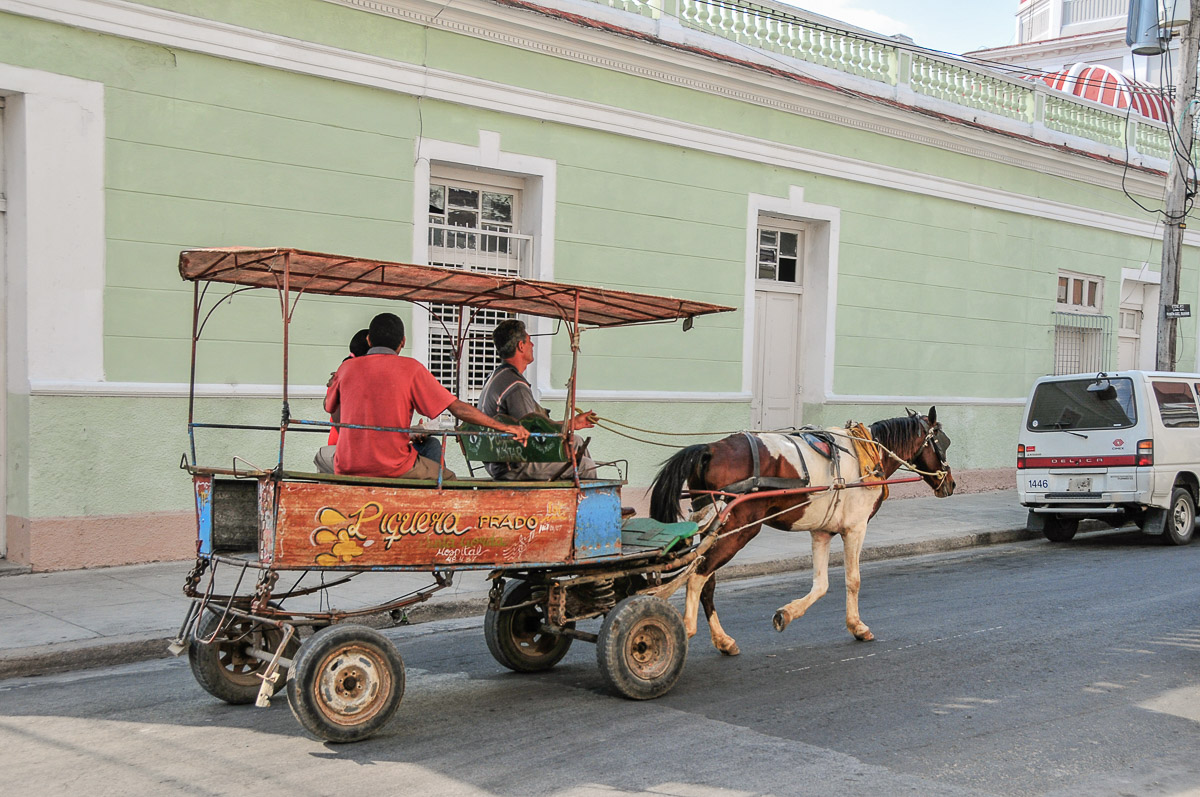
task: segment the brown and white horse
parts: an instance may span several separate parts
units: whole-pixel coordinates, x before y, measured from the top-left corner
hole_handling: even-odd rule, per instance
[[[679,501],[685,482],[691,491],[748,492],[755,497],[730,502],[731,496],[722,497],[731,504],[718,536],[687,583],[685,625],[689,638],[697,632],[698,603],[703,605],[715,648],[727,655],[740,653],[735,640],[723,631],[714,607],[715,572],[756,536],[764,523],[785,531],[810,531],[812,539],[813,579],[810,593],[777,609],[773,619],[774,628],[782,632],[792,620],[798,619],[827,591],[830,542],[834,535],[842,535],[844,549],[847,629],[859,640],[870,641],[874,636],[859,616],[860,556],[867,524],[885,498],[884,487],[877,484],[805,493],[778,487],[798,487],[804,473],[811,487],[827,487],[840,478],[846,484],[891,478],[904,462],[919,471],[938,497],[950,497],[956,486],[945,457],[949,440],[937,420],[935,407],[924,417],[910,410],[908,416],[877,421],[869,427],[870,438],[899,457],[898,461],[885,453],[875,461],[875,474],[865,473],[847,429],[829,428],[836,444],[827,460],[794,435],[775,433],[734,434],[714,443],[689,446],[667,459],[651,487],[651,517],[665,523],[680,519]],[[864,451],[879,447],[858,443]]]

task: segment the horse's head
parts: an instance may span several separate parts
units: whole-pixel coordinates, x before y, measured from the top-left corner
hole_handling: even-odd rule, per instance
[[[947,460],[947,450],[950,444],[950,440],[937,420],[936,407],[931,407],[927,416],[921,416],[909,409],[909,417],[919,421],[923,430],[923,439],[918,449],[908,462],[921,472],[923,480],[932,488],[937,497],[948,497],[953,494],[956,485]]]

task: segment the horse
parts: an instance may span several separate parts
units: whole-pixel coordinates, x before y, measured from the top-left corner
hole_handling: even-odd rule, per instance
[[[685,626],[689,639],[697,632],[698,604],[703,604],[713,644],[724,655],[740,653],[736,641],[722,630],[713,602],[717,571],[758,534],[764,522],[784,531],[810,531],[814,574],[810,593],[777,609],[772,622],[779,632],[801,616],[827,591],[830,542],[835,534],[843,537],[846,592],[846,627],[857,640],[870,641],[875,637],[859,616],[860,556],[867,525],[886,496],[887,486],[876,483],[890,478],[902,465],[917,471],[938,497],[950,497],[956,486],[945,456],[949,442],[932,406],[924,417],[908,409],[908,415],[846,429],[809,430],[813,445],[794,434],[738,432],[712,444],[693,445],[679,451],[665,462],[651,485],[651,517],[663,523],[681,519],[680,500],[685,482],[691,490],[697,517],[714,498],[718,509],[735,494],[749,495],[764,489],[765,495],[729,503],[730,508],[716,538],[686,582]],[[815,450],[817,437],[830,443],[828,460]],[[821,492],[795,493],[806,480],[810,487],[833,487]]]

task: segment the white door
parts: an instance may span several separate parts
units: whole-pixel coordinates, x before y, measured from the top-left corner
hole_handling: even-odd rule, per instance
[[[756,291],[754,395],[752,406],[752,423],[754,428],[763,430],[786,429],[800,424],[799,346],[802,295],[796,293],[771,291]]]
[[[756,284],[755,302],[754,367],[752,407],[752,427],[761,430],[785,429],[801,425],[800,363],[805,231],[803,225],[795,221],[763,218],[758,226],[756,251],[752,265]]]
[[[1141,346],[1142,312],[1140,308],[1136,308],[1121,306],[1119,313],[1118,344],[1118,370],[1129,370],[1141,368],[1139,353]]]

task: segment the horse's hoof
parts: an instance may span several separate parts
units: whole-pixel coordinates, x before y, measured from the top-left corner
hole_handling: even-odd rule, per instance
[[[860,632],[853,633],[857,640],[866,642],[869,641],[873,641],[875,637],[869,629],[865,628]]]
[[[782,611],[777,611],[773,617],[772,623],[776,631],[783,632],[786,628],[790,621]]]
[[[736,642],[732,642],[724,647],[718,647],[718,649],[724,656],[736,656],[740,654],[740,650]]]

